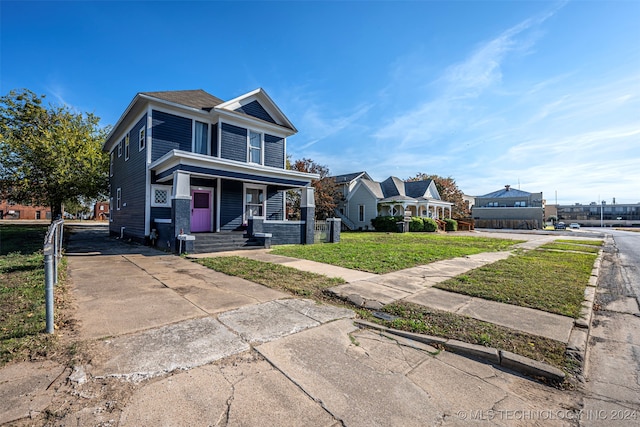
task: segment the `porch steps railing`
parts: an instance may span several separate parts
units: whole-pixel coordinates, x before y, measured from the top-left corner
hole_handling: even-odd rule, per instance
[[[335,214],[339,219],[340,217],[341,221],[342,227],[348,229],[348,230],[353,231],[357,229],[356,225],[348,217],[343,214],[337,209],[335,209]]]
[[[255,239],[247,236],[244,232],[240,231],[236,232],[202,233],[195,233],[196,238],[194,241],[194,253],[199,253],[218,252],[238,250],[249,249],[257,249],[264,248],[263,244]]]

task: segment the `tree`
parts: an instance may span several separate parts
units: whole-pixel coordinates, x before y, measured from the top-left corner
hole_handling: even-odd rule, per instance
[[[430,175],[423,173],[419,173],[412,177],[409,178],[404,181],[416,181],[433,180],[442,200],[453,203],[452,212],[452,217],[460,219],[465,218],[470,216],[470,211],[468,205],[463,198],[463,192],[458,187],[454,179],[450,177],[445,178],[437,175]]]
[[[293,163],[289,162],[291,170],[309,173],[316,173],[321,177],[316,180],[312,180],[311,184],[315,190],[315,215],[316,219],[321,220],[335,216],[334,212],[337,205],[336,201],[339,194],[338,188],[334,178],[329,177],[330,172],[327,166],[321,165],[310,159],[305,158],[294,161]],[[295,195],[290,198],[294,205],[296,204]],[[299,207],[299,198],[296,205]]]
[[[0,192],[7,194],[17,203],[33,204],[51,207],[53,219],[62,214],[62,204],[82,198],[92,199],[105,195],[108,190],[108,179],[109,157],[101,148],[109,129],[99,127],[99,118],[91,113],[76,113],[66,106],[43,106],[43,97],[25,89],[11,91],[0,99]]]

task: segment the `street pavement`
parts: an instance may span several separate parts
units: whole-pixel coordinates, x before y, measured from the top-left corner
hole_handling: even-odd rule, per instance
[[[580,391],[555,389],[504,368],[354,324],[352,311],[295,298],[253,283],[217,273],[186,259],[108,238],[104,228],[76,228],[68,246],[69,278],[76,302],[77,338],[87,353],[72,369],[50,362],[12,364],[0,371],[0,424],[15,425],[187,426],[280,425],[346,426],[437,425],[577,425],[584,421]],[[353,275],[351,283],[376,277]]]

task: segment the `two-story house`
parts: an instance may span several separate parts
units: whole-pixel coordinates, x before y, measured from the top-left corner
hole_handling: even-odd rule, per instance
[[[475,197],[475,203],[472,208],[472,214],[477,228],[496,228],[519,229],[538,229],[543,227],[544,207],[544,201],[542,193],[532,193],[513,188],[508,184],[504,188],[484,195]]]
[[[218,234],[230,239],[246,232],[250,220],[261,220],[261,231],[272,232],[274,244],[291,243],[310,243],[306,230],[313,227],[313,192],[310,182],[319,176],[285,169],[287,139],[298,131],[263,89],[258,89],[226,102],[202,90],[191,90],[137,93],[106,139],[103,149],[110,154],[110,201],[109,228],[111,234],[146,243],[150,242],[164,248],[176,249],[178,235],[195,236],[195,247],[190,248],[191,252],[208,251],[197,246],[207,235]],[[303,188],[303,221],[286,221],[286,190]]]

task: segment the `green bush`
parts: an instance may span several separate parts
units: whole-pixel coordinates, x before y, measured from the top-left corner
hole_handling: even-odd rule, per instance
[[[431,218],[422,218],[423,220],[424,227],[424,231],[429,232],[433,232],[437,231],[438,227],[438,226],[435,220]]]
[[[379,216],[371,220],[372,225],[377,232],[397,232],[398,228],[397,227],[397,222],[403,221],[403,216]]]
[[[418,217],[412,217],[410,222],[409,225],[409,231],[412,232],[420,232],[424,231],[424,224],[422,218]]]
[[[456,220],[450,219],[446,219],[444,220],[445,224],[445,231],[457,231],[458,224]]]

